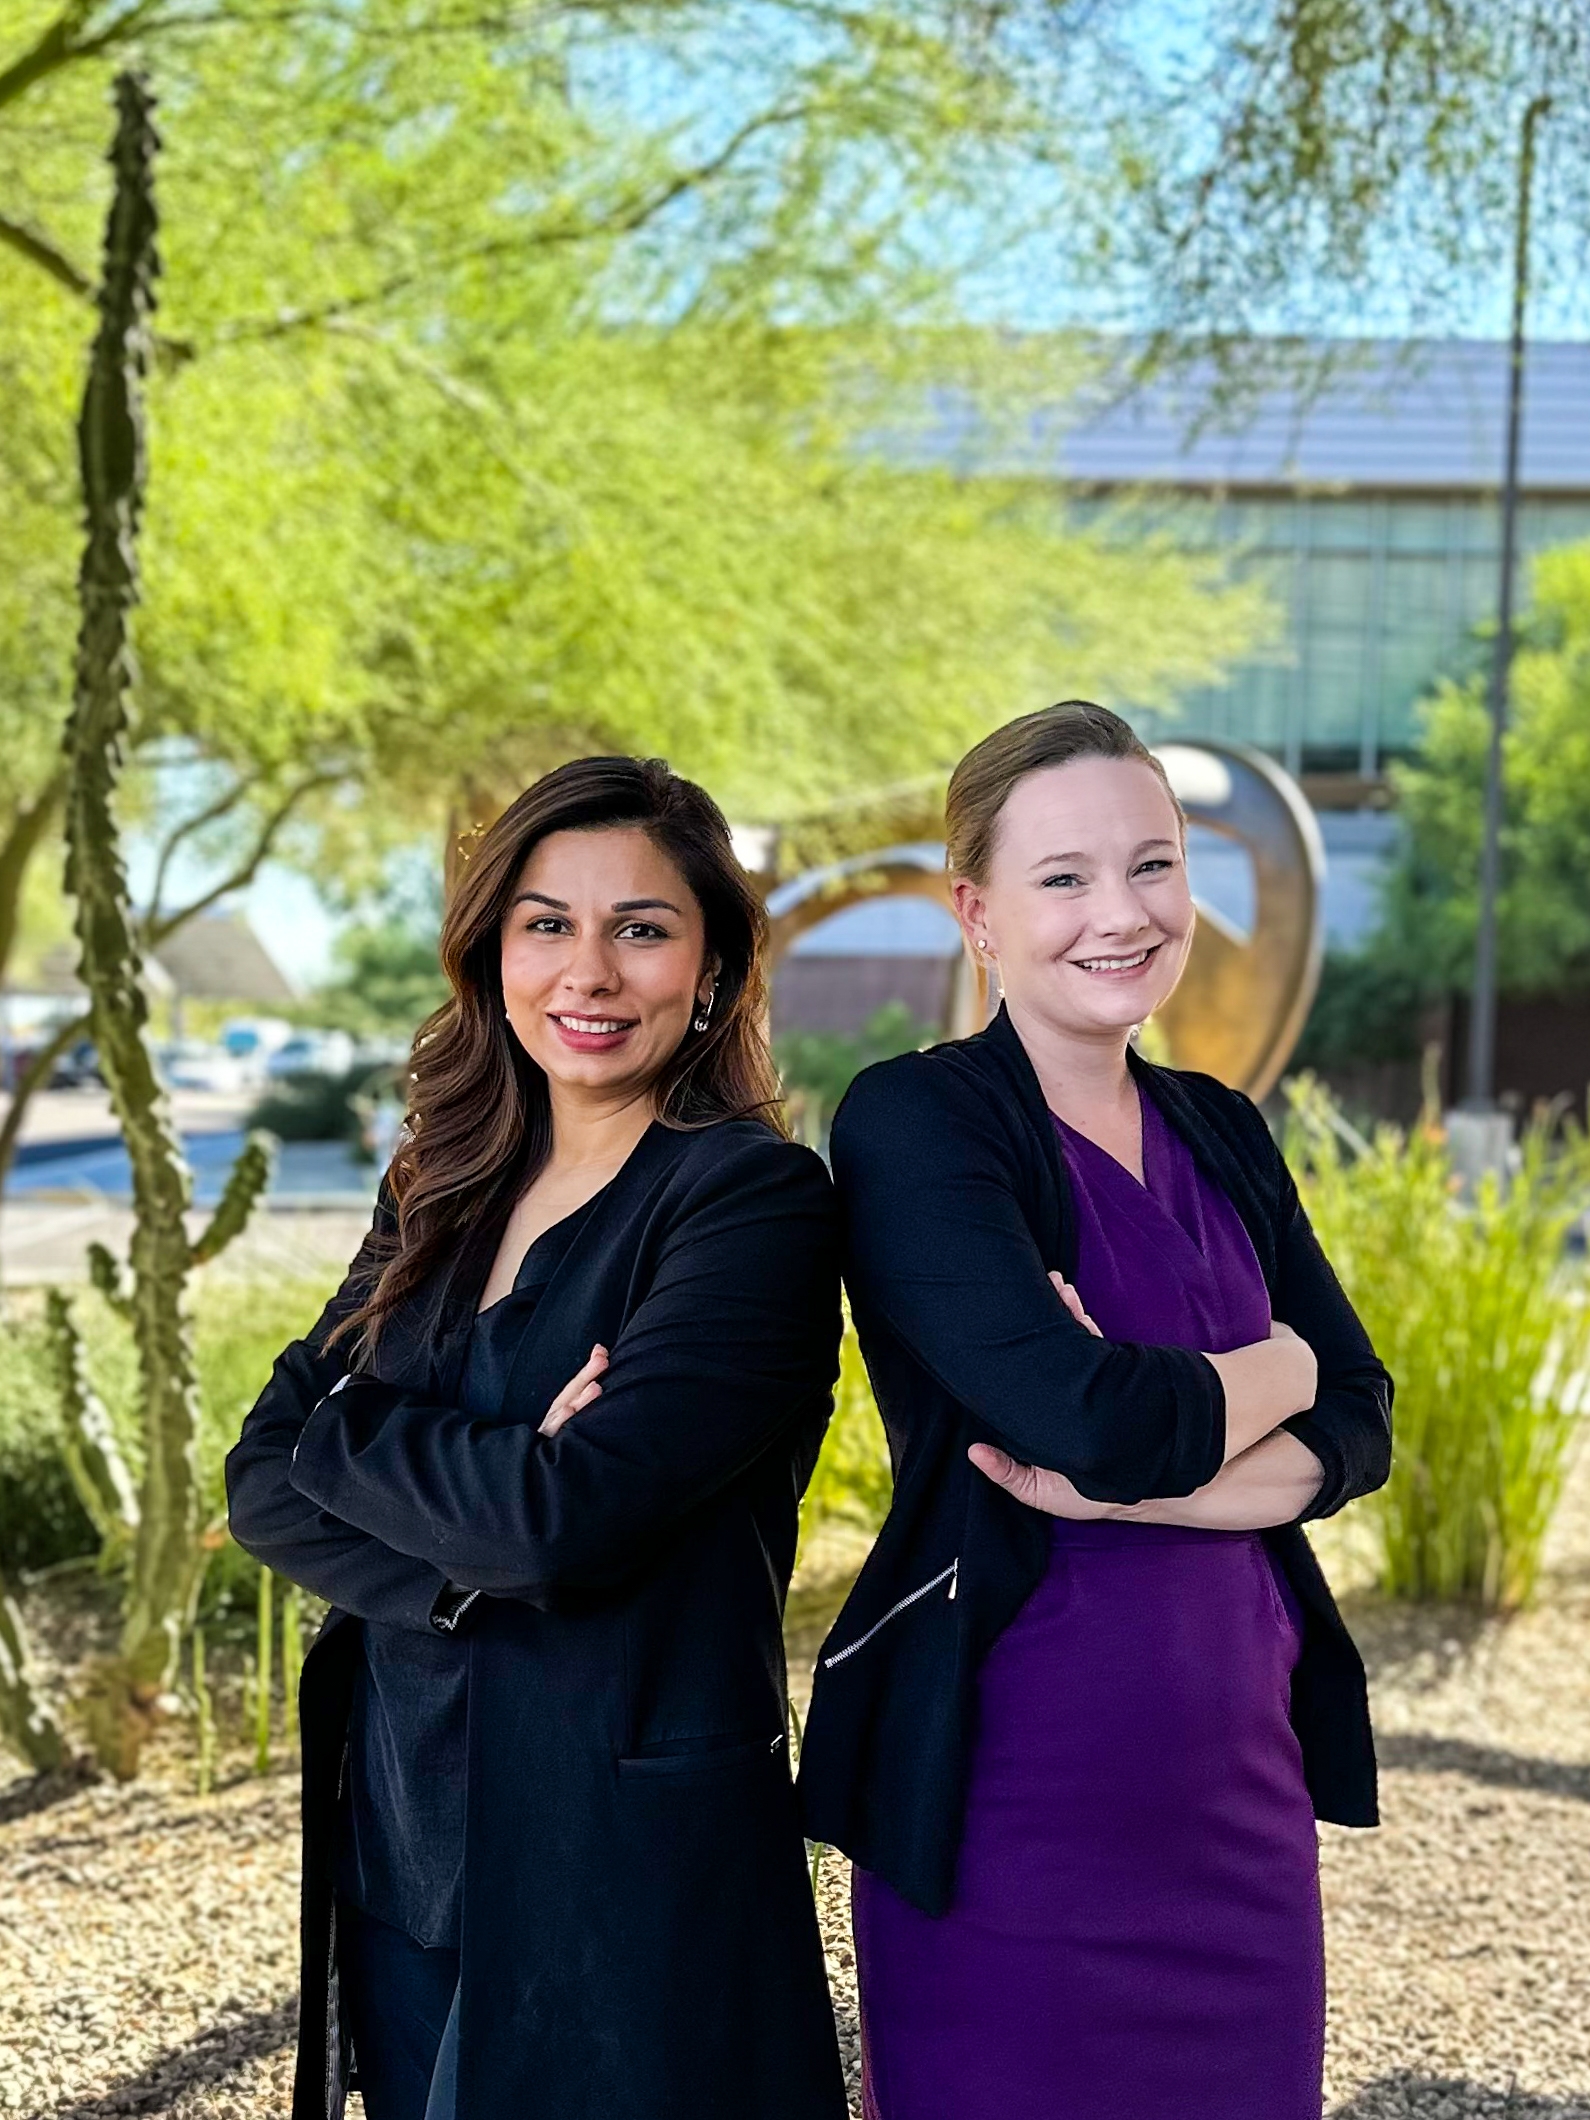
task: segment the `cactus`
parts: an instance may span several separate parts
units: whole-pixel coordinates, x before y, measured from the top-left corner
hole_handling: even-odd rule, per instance
[[[54,1771],[67,1763],[68,1749],[60,1725],[40,1691],[19,1609],[4,1582],[0,1579],[0,1739],[36,1772]]]
[[[76,1492],[100,1540],[105,1559],[118,1558],[135,1534],[139,1517],[137,1495],[107,1411],[90,1382],[69,1300],[60,1289],[50,1288],[46,1296],[46,1331],[55,1365],[63,1419],[62,1454]]]
[[[73,701],[64,743],[69,776],[65,803],[66,871],[96,1047],[131,1164],[134,1213],[129,1286],[109,1254],[89,1259],[95,1283],[132,1327],[138,1358],[145,1463],[131,1529],[132,1551],[118,1652],[92,1669],[85,1700],[96,1756],[119,1778],[136,1774],[141,1747],[168,1697],[182,1637],[191,1626],[205,1560],[195,1462],[198,1386],[186,1282],[195,1262],[211,1257],[243,1226],[269,1171],[268,1155],[257,1141],[245,1148],[214,1218],[197,1246],[186,1235],[192,1181],[153,1062],[139,935],[130,905],[113,800],[129,731],[136,674],[129,624],[138,597],[137,534],[146,472],[142,394],[158,268],[152,174],[157,146],[149,90],[137,73],[123,73],[116,82],[115,188],[107,228],[96,337],[79,427],[87,537],[79,578],[80,620]],[[101,1500],[106,1499],[85,1458],[84,1472]],[[68,1433],[84,1431],[68,1407]]]
[[[122,1265],[104,1244],[96,1240],[89,1243],[87,1251],[90,1281],[112,1310],[125,1321],[131,1322],[132,1302]]]
[[[191,1247],[190,1262],[196,1265],[212,1260],[245,1228],[253,1210],[268,1187],[275,1165],[277,1139],[266,1131],[252,1131],[229,1174],[222,1197],[204,1231]]]

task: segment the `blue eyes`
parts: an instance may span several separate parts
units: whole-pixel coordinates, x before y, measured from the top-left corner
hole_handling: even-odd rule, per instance
[[[1144,875],[1152,872],[1169,870],[1175,865],[1168,859],[1155,857],[1138,865],[1133,874]],[[1074,872],[1062,872],[1042,879],[1041,889],[1066,884],[1079,884],[1084,880]]]

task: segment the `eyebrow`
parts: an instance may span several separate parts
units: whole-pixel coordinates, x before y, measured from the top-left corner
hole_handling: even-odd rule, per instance
[[[680,908],[660,898],[645,898],[615,902],[611,910],[616,914],[658,909],[667,910],[682,918]],[[571,909],[569,903],[536,891],[528,890],[519,892],[511,903],[515,906],[526,901],[538,903],[556,911],[567,912]]]
[[[1089,857],[1079,850],[1065,853],[1047,855],[1032,864],[1033,868],[1051,866],[1059,863],[1085,860]],[[1132,850],[1132,859],[1151,848],[1161,846],[1173,846],[1177,843],[1170,838],[1156,837],[1139,842]]]

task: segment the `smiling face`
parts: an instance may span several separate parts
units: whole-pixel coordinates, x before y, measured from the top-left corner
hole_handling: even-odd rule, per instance
[[[1115,1038],[1146,1018],[1173,991],[1185,964],[1195,924],[1178,815],[1154,768],[1134,759],[1086,757],[1031,772],[1015,784],[1000,813],[984,884],[957,877],[953,887],[957,913],[978,957],[997,969],[1011,1016],[1065,1035]]]
[[[715,967],[708,958],[702,909],[676,864],[637,826],[554,831],[535,845],[520,871],[500,933],[503,998],[513,1032],[546,1075],[551,1089],[622,1105],[645,1093],[690,1031],[691,1018],[713,991]]]

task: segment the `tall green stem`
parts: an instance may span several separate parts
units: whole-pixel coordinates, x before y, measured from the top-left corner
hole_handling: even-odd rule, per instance
[[[268,1567],[260,1566],[258,1578],[255,1715],[255,1771],[261,1775],[269,1773],[271,1762],[270,1740],[273,1613],[272,1574]]]
[[[144,1737],[174,1674],[181,1637],[191,1619],[201,1561],[194,1452],[199,1394],[186,1292],[191,1181],[148,1041],[149,1009],[113,803],[131,723],[129,703],[136,676],[129,621],[138,597],[137,537],[145,477],[143,390],[158,267],[152,173],[157,146],[151,96],[138,76],[124,73],[116,83],[115,189],[106,234],[99,321],[79,427],[87,535],[79,582],[81,612],[73,706],[66,733],[66,875],[80,947],[79,975],[89,994],[96,1047],[131,1162],[134,1209],[130,1311],[138,1354],[146,1449],[133,1562],[119,1654],[96,1672],[90,1691],[91,1724],[100,1761],[121,1776],[134,1774]]]

